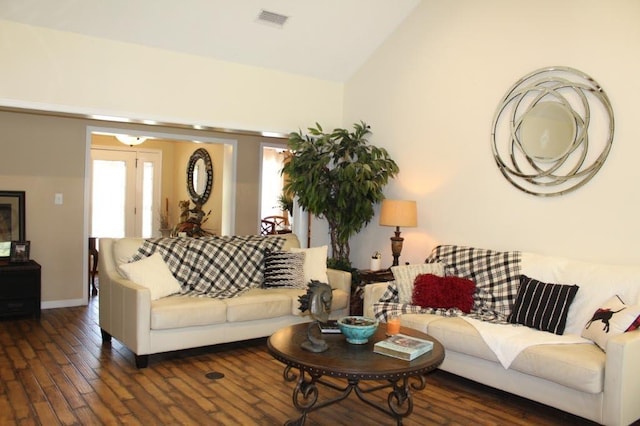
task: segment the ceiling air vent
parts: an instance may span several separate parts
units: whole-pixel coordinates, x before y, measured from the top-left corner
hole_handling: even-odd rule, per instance
[[[281,27],[285,24],[289,17],[277,13],[264,10],[261,11],[257,19],[262,22],[274,25]]]

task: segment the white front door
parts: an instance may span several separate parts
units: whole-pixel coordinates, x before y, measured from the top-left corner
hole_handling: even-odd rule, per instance
[[[161,153],[142,150],[123,150],[104,148],[91,148],[91,212],[90,235],[96,237],[147,237],[158,236],[160,208]]]

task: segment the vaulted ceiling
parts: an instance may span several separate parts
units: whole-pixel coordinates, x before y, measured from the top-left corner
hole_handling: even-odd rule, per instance
[[[422,0],[163,0],[1,0],[0,5],[0,19],[12,21],[100,38],[142,45],[261,67],[333,81],[346,81],[415,8]],[[282,26],[258,18],[263,10],[288,17]]]

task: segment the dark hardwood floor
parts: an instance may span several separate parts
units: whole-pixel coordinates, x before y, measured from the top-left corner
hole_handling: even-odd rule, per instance
[[[124,424],[153,425],[278,425],[298,415],[292,404],[293,384],[282,380],[283,365],[273,359],[266,350],[265,339],[150,356],[149,368],[139,370],[135,368],[133,354],[114,339],[111,345],[102,346],[98,321],[98,297],[93,297],[89,306],[44,310],[40,321],[29,318],[0,321],[0,425],[63,425]],[[414,412],[404,421],[404,425],[587,425],[592,423],[560,411],[477,384],[441,371],[428,375],[426,390],[414,393]],[[393,421],[352,396],[336,405],[311,413],[307,420],[307,425],[393,425]],[[206,377],[209,372],[223,373],[224,378],[214,379]],[[380,401],[386,403],[386,393],[380,393]]]

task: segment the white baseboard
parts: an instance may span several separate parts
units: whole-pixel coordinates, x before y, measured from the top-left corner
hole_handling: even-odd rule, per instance
[[[45,301],[41,302],[41,309],[49,309],[69,307],[82,306],[87,305],[87,299],[67,299],[69,300],[49,301]]]

